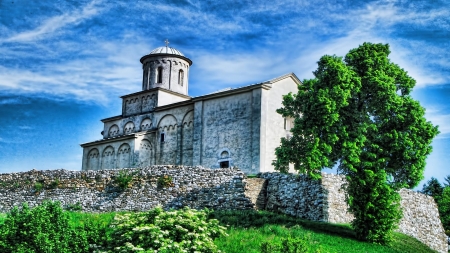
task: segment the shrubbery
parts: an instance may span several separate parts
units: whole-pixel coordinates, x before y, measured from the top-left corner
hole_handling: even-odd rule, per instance
[[[25,253],[31,252],[38,253],[50,252],[55,253],[68,253],[89,252],[89,245],[86,233],[82,228],[71,228],[69,225],[69,217],[67,213],[62,210],[59,202],[45,202],[36,208],[30,209],[25,203],[20,210],[17,206],[8,214],[3,224],[0,224],[0,252]]]
[[[156,249],[158,253],[198,252],[211,253],[220,252],[212,241],[220,235],[225,235],[225,227],[219,226],[218,220],[208,218],[209,210],[198,211],[187,208],[175,211],[164,211],[159,207],[147,212],[117,214],[111,224],[105,224],[89,219],[80,223],[70,222],[71,213],[74,217],[83,215],[78,213],[72,213],[63,210],[59,202],[45,202],[31,210],[25,203],[20,209],[16,207],[4,218],[4,222],[0,224],[0,252],[23,253],[73,253],[96,252],[130,252],[139,251],[152,252]]]
[[[117,215],[111,225],[114,230],[108,243],[108,252],[152,251],[156,250],[160,253],[197,252],[203,252],[207,253],[220,252],[212,241],[217,237],[225,234],[225,227],[220,226],[217,220],[208,220],[208,210],[201,211],[197,211],[187,208],[180,210],[165,212],[159,207],[147,212],[135,213],[129,213],[121,215]]]

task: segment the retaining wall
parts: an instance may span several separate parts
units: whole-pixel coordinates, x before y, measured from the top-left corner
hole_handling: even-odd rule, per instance
[[[259,176],[267,180],[266,199],[265,210],[275,211],[310,220],[330,222],[333,223],[350,223],[355,217],[347,211],[348,207],[345,198],[345,191],[342,186],[345,182],[345,177],[341,175],[322,173],[322,180],[313,180],[303,175],[284,174],[276,173],[264,173]],[[402,189],[399,191],[401,198],[401,207],[403,211],[403,217],[400,221],[398,231],[411,236],[417,239],[431,248],[439,252],[448,252],[447,238],[440,220],[436,203],[432,197],[406,189]]]
[[[259,174],[259,178],[246,178],[243,172],[237,169],[217,169],[213,170],[199,167],[165,166],[153,166],[149,168],[117,170],[81,171],[53,170],[49,171],[31,171],[19,173],[0,174],[0,212],[6,212],[26,201],[31,208],[47,200],[60,201],[64,207],[79,205],[86,212],[135,211],[147,211],[159,205],[166,209],[188,207],[197,209],[206,208],[218,210],[237,210],[254,209],[274,211],[310,220],[338,223],[350,223],[354,216],[347,212],[348,207],[345,200],[345,192],[342,187],[345,182],[344,176],[322,173],[322,180],[313,180],[303,175],[272,173]],[[438,252],[447,252],[447,238],[439,218],[438,210],[433,198],[410,190],[402,189],[400,192],[403,217],[399,225],[399,231],[414,237]],[[125,189],[119,187],[118,181],[121,173],[133,174],[133,179]],[[164,176],[171,176],[173,185],[167,187],[158,187],[157,180]]]
[[[238,209],[252,209],[255,205],[244,195],[244,173],[237,169],[221,169],[213,170],[200,167],[155,166],[146,168],[122,170],[134,175],[126,191],[120,188],[117,181],[121,170],[77,171],[58,170],[40,171],[33,170],[28,172],[20,173],[0,174],[0,212],[6,212],[19,205],[23,202],[27,202],[30,207],[38,205],[47,199],[60,201],[63,206],[67,207],[79,204],[84,212],[135,211],[146,211],[160,205],[167,209],[187,206],[191,208],[210,208],[219,210]],[[157,183],[158,178],[166,175],[172,177],[174,186],[163,188],[158,188]],[[43,189],[39,190],[38,184],[44,184]]]

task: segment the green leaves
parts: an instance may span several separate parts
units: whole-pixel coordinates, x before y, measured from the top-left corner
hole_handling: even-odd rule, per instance
[[[45,202],[39,206],[30,210],[25,203],[21,209],[15,207],[7,216],[4,223],[0,225],[0,252],[25,252],[44,253],[48,252],[63,253],[69,253],[88,252],[89,246],[85,231],[70,228],[69,223],[69,218],[67,213],[63,212],[59,202]]]
[[[320,178],[320,170],[339,164],[339,171],[346,175],[349,180],[348,189],[350,208],[355,214],[356,220],[353,227],[361,234],[360,238],[376,242],[384,243],[389,240],[389,234],[399,217],[396,207],[398,200],[394,191],[404,187],[411,188],[416,186],[423,177],[426,156],[431,152],[431,141],[438,133],[437,127],[426,121],[424,117],[425,112],[418,102],[408,96],[415,84],[415,80],[408,76],[406,72],[387,58],[390,52],[388,45],[365,43],[357,48],[351,50],[344,58],[326,55],[319,60],[314,79],[304,81],[297,94],[290,94],[284,97],[283,107],[277,111],[284,116],[295,117],[295,122],[290,140],[282,139],[281,144],[275,151],[277,159],[273,164],[278,171],[286,172],[289,164],[294,164],[295,169],[316,178]],[[379,212],[367,213],[371,206],[378,206]],[[383,197],[376,197],[382,193]]]
[[[203,252],[208,253],[219,252],[213,241],[216,238],[221,235],[225,235],[225,228],[219,225],[218,221],[214,219],[207,220],[209,210],[198,211],[187,208],[182,210],[170,211],[164,211],[159,207],[147,212],[135,213],[129,213],[121,215],[117,214],[111,225],[114,231],[109,242],[108,252],[121,252],[140,251],[151,252],[155,251],[160,252],[174,253],[179,252]]]

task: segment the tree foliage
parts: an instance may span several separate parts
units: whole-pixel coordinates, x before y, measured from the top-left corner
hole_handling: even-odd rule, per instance
[[[421,193],[431,196],[437,201],[441,196],[443,192],[444,188],[436,178],[432,177],[425,185],[424,183]]]
[[[276,150],[277,159],[274,163],[275,168],[286,173],[291,163],[298,172],[308,174],[314,178],[320,178],[320,171],[324,168],[331,168],[338,163],[338,171],[347,177],[348,202],[355,219],[352,224],[359,238],[380,243],[389,241],[391,232],[401,217],[399,206],[399,196],[396,190],[402,187],[411,188],[417,185],[423,177],[426,156],[431,152],[431,141],[438,133],[438,129],[424,118],[425,109],[409,95],[416,82],[404,70],[389,60],[388,56],[390,52],[388,45],[366,43],[350,51],[344,58],[326,55],[319,60],[317,70],[313,72],[315,78],[303,82],[296,94],[289,94],[283,97],[283,107],[277,110],[282,116],[295,118],[291,139],[281,138],[281,144]]]
[[[439,198],[438,205],[439,213],[441,221],[445,230],[446,234],[450,236],[450,187],[446,186],[443,190],[441,197]]]
[[[39,253],[55,252],[56,253],[76,253],[89,252],[89,242],[86,231],[82,227],[74,228],[69,225],[69,218],[68,213],[64,212],[59,202],[49,202],[47,201],[31,210],[26,204],[23,204],[21,209],[16,207],[9,212],[3,224],[0,224],[0,252],[26,253],[30,252]]]

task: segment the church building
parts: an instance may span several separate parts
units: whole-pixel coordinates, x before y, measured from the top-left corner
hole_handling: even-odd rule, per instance
[[[188,96],[189,78],[189,71],[192,61],[176,49],[168,47],[166,42],[166,46],[157,48],[141,58],[143,72],[142,91],[122,96],[122,111],[120,115],[103,119],[104,129],[101,140],[81,144],[83,151],[82,170],[94,170],[139,167],[154,165],[183,165],[194,166],[198,165],[209,168],[237,167],[249,175],[273,170],[272,161],[276,158],[273,150],[280,145],[280,138],[288,136],[292,120],[284,118],[275,111],[282,106],[282,96],[290,92],[297,92],[297,86],[302,84],[293,72],[267,81],[238,88],[223,90],[195,97]]]

